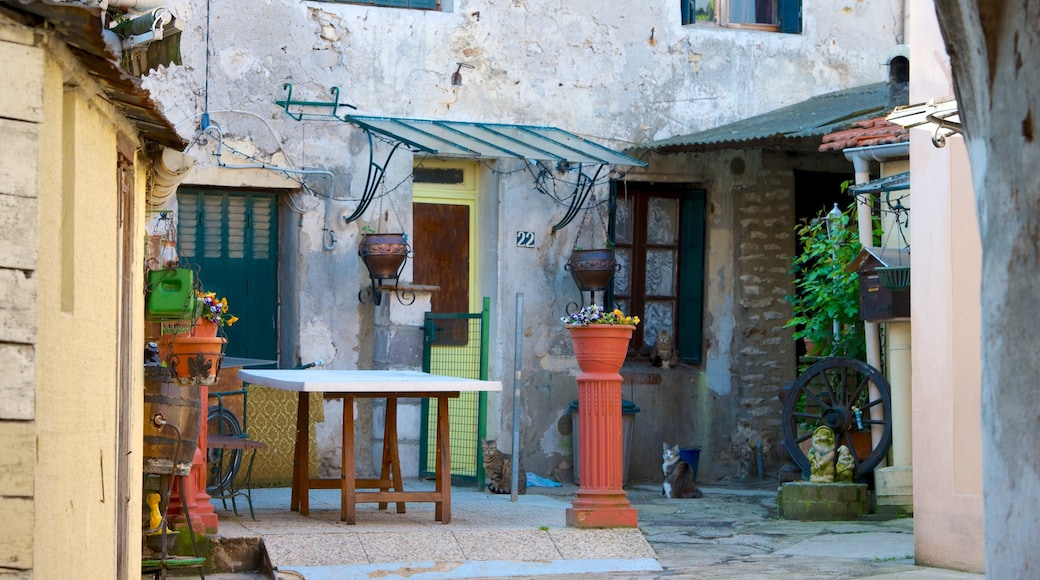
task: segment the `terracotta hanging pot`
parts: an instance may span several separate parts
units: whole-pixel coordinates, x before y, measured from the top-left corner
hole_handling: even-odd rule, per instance
[[[224,346],[227,340],[222,337],[201,337],[182,334],[172,336],[172,353],[165,360],[168,368],[172,369],[175,380],[181,384],[199,384],[210,385],[215,384],[218,370],[222,361]]]
[[[575,354],[580,370],[586,373],[607,373],[618,374],[626,358],[629,345],[635,325],[591,324],[586,326],[571,326],[567,327],[572,339]]]
[[[398,279],[401,269],[410,251],[403,233],[390,234],[384,233],[368,233],[363,235],[359,249],[359,254],[369,271],[372,278],[380,280],[387,279]]]
[[[564,269],[570,272],[580,291],[601,291],[606,290],[618,265],[612,248],[590,249],[592,250],[574,249]]]

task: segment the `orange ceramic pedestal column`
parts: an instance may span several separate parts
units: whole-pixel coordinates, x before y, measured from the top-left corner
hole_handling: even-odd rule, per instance
[[[593,324],[581,327],[569,327],[574,345],[576,357],[581,371],[578,376],[578,404],[580,439],[580,487],[571,506],[566,512],[566,522],[569,527],[587,528],[634,527],[638,526],[638,510],[632,507],[622,486],[623,477],[622,466],[623,461],[621,376],[619,372],[624,360],[634,326]]]
[[[182,502],[187,505],[194,530],[201,533],[214,533],[218,531],[218,517],[212,505],[211,499],[206,490],[207,468],[205,450],[207,446],[208,385],[199,385],[200,395],[203,401],[199,444],[195,451],[190,474],[184,478],[184,489],[180,489],[179,482],[172,492],[167,513],[171,522],[178,525],[187,524],[183,512]]]

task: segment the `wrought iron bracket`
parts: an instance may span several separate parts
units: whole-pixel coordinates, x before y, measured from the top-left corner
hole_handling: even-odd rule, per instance
[[[385,169],[398,149],[402,145],[401,141],[396,142],[382,165],[376,164],[374,154],[374,141],[370,130],[364,129],[369,143],[369,166],[364,189],[359,204],[351,214],[343,217],[344,223],[351,223],[360,218],[372,202],[379,187],[385,177]]]
[[[565,227],[576,217],[583,207],[591,192],[599,175],[606,165],[600,163],[594,176],[590,178],[579,166],[578,178],[571,196],[571,204],[563,218],[551,228],[553,233]]]
[[[287,91],[286,100],[275,101],[276,105],[284,108],[286,114],[297,121],[305,119],[334,119],[345,122],[347,121],[347,114],[338,112],[341,107],[357,110],[356,106],[339,102],[340,91],[339,87],[333,86],[330,91],[333,96],[333,101],[294,101],[292,97],[293,87],[292,83],[285,83],[282,89]],[[312,108],[325,109],[332,109],[327,113],[306,112]],[[290,110],[291,106],[296,110]]]

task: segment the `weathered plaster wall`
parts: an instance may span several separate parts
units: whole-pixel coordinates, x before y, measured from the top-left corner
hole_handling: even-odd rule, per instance
[[[186,137],[195,137],[204,110],[233,146],[266,162],[330,170],[333,178],[308,177],[307,186],[334,199],[329,204],[305,191],[285,194],[287,202],[299,213],[291,276],[300,293],[295,312],[281,312],[300,321],[283,343],[283,365],[294,342],[303,361],[322,357],[331,368],[365,367],[372,363],[372,306],[357,304],[356,290],[365,273],[355,254],[359,226],[381,220],[410,230],[410,155],[399,151],[387,167],[386,189],[358,224],[344,225],[340,217],[355,207],[368,170],[368,143],[361,132],[339,121],[291,120],[273,102],[285,98],[284,83],[293,84],[293,99],[329,101],[332,86],[362,114],[554,125],[616,148],[709,127],[787,105],[819,93],[887,79],[884,51],[902,41],[902,3],[895,0],[806,8],[802,35],[679,26],[678,7],[663,4],[530,1],[504,4],[487,1],[457,2],[450,13],[281,0],[262,4],[235,0],[215,5],[207,26],[206,2],[181,0],[170,4],[181,24],[184,64],[151,73],[147,85]],[[789,362],[769,363],[786,355],[772,326],[777,311],[762,300],[777,298],[775,245],[791,224],[777,196],[791,181],[789,173],[751,170],[738,180],[710,158],[703,165],[676,158],[650,170],[656,179],[706,183],[712,205],[710,216],[706,363],[671,386],[640,388],[644,394],[676,388],[675,398],[692,397],[676,407],[698,418],[656,416],[664,400],[648,399],[636,421],[649,425],[688,424],[675,437],[717,447],[718,470],[747,470],[749,451],[741,448],[758,437],[758,414],[775,403],[768,391]],[[523,293],[524,446],[529,468],[545,476],[569,455],[567,438],[556,427],[575,395],[569,343],[557,320],[578,294],[563,266],[577,233],[577,222],[554,235],[549,232],[566,208],[535,192],[529,175],[516,160],[481,163],[480,260],[478,295],[492,296],[492,378],[512,375],[516,293]],[[665,428],[647,433],[638,470],[651,478]],[[511,397],[491,397],[492,412],[499,416],[488,431],[510,432]],[[213,136],[193,149],[203,168],[215,162]],[[536,249],[517,248],[512,236],[517,229],[536,232]],[[769,210],[750,216],[736,213],[734,197]],[[461,69],[462,86],[452,86],[449,79],[461,61],[475,67]],[[326,250],[322,231],[327,225],[338,241]],[[224,147],[221,162],[247,163]],[[765,247],[752,251],[762,241],[741,239],[765,231]],[[384,159],[389,148],[377,142],[377,161]],[[769,183],[755,184],[760,173]]]
[[[34,442],[36,434],[36,345],[39,341],[38,322],[39,219],[41,124],[43,117],[43,77],[45,69],[45,50],[35,45],[34,32],[0,17],[0,69],[11,81],[0,86],[0,130],[11,149],[0,162],[0,293],[4,298],[0,316],[0,372],[5,378],[0,389],[0,444],[4,449],[4,474],[0,479],[0,517],[6,524],[0,535],[0,559],[13,574],[30,574],[34,561],[36,499],[35,495],[36,455]]]
[[[984,566],[982,437],[981,432],[981,321],[980,298],[982,251],[970,166],[963,137],[950,137],[946,148],[934,148],[928,130],[911,130],[911,189],[914,193],[912,216],[914,234],[911,300],[913,330],[912,343],[912,394],[915,560],[926,565],[983,572]],[[911,102],[951,97],[950,67],[931,2],[911,8]]]

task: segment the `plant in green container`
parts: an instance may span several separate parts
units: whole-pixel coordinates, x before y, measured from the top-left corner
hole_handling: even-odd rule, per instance
[[[830,212],[822,211],[814,218],[800,222],[795,228],[799,251],[791,263],[790,273],[794,280],[795,293],[784,297],[792,306],[792,315],[783,328],[795,328],[793,337],[822,346],[821,356],[847,356],[860,359],[865,357],[865,343],[859,311],[859,272],[847,270],[848,266],[858,255],[861,249],[855,222],[855,201],[844,211],[839,210],[836,204]]]

